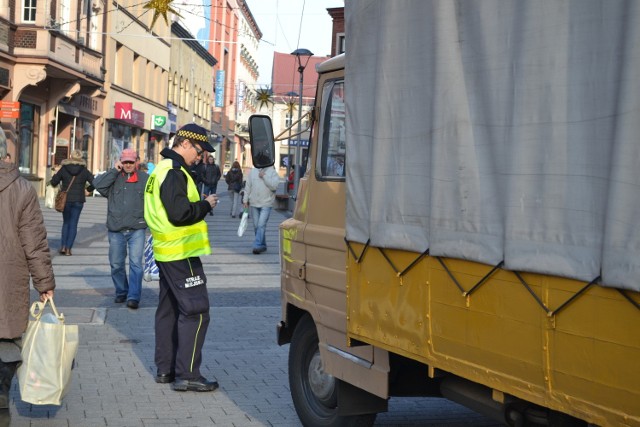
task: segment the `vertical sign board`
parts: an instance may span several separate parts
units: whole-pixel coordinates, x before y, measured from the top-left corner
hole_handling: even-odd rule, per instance
[[[244,110],[244,104],[246,87],[244,81],[239,81],[237,95],[237,106],[238,112],[243,112]]]
[[[224,92],[225,70],[217,70],[215,78],[215,107],[224,107]]]

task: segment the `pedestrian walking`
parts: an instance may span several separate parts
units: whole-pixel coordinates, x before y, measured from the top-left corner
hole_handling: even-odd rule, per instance
[[[243,186],[243,173],[239,163],[240,162],[234,161],[231,169],[227,173],[225,177],[225,181],[228,185],[228,190],[231,203],[230,213],[231,217],[235,218],[240,215],[241,193]]]
[[[112,280],[115,287],[115,303],[126,303],[129,308],[138,309],[141,297],[143,273],[143,255],[144,251],[146,223],[144,217],[144,191],[148,177],[147,173],[142,170],[136,170],[136,151],[130,148],[122,150],[120,159],[110,171],[95,177],[93,185],[100,194],[108,199],[108,205],[106,226],[108,230],[109,248],[109,258]],[[126,271],[126,259],[128,254],[129,272],[128,278]]]
[[[190,170],[195,178],[195,182],[198,189],[201,195],[204,193],[204,185],[205,185],[203,180],[205,163],[203,161],[202,156],[198,156],[194,164],[190,166]]]
[[[202,175],[201,180],[204,184],[203,192],[203,196],[206,196],[217,193],[217,188],[218,182],[222,175],[220,169],[215,162],[215,157],[211,154],[207,156],[207,160],[204,164],[204,166],[201,170]],[[213,215],[213,209],[210,213],[210,215]]]
[[[218,383],[201,376],[202,350],[210,320],[207,281],[200,257],[211,253],[207,225],[203,218],[218,204],[217,195],[210,195],[201,201],[201,193],[196,186],[195,177],[190,171],[190,167],[205,151],[214,152],[213,148],[208,142],[207,130],[195,124],[187,124],[178,130],[171,149],[165,148],[160,154],[165,158],[158,163],[150,177],[145,190],[145,218],[153,237],[153,251],[160,274],[159,285],[159,300],[155,318],[156,345],[155,350],[155,361],[157,368],[156,383],[173,383],[172,390],[209,392],[218,388]]]
[[[93,179],[93,174],[87,169],[85,161],[83,159],[82,151],[78,150],[73,150],[70,158],[62,161],[60,169],[53,175],[50,182],[53,187],[57,186],[61,183],[60,191],[67,191],[66,203],[63,212],[63,223],[61,235],[61,245],[58,253],[68,256],[72,255],[72,249],[77,233],[78,222],[86,200],[86,192],[93,192],[94,188],[92,185]]]
[[[265,235],[266,227],[275,199],[275,195],[279,182],[279,177],[273,166],[263,168],[253,168],[249,173],[245,185],[243,200],[245,209],[251,207],[251,216],[253,220],[255,237],[252,250],[253,254],[259,254],[267,250],[266,240]]]
[[[8,421],[9,417],[9,395],[12,379],[21,360],[22,336],[27,327],[30,303],[29,285],[31,280],[42,301],[53,297],[55,282],[45,226],[36,191],[29,181],[21,176],[15,164],[0,160],[0,217],[0,234],[2,241],[0,248],[0,321],[0,420]],[[4,131],[0,128],[0,159],[4,159],[6,155],[6,138]]]

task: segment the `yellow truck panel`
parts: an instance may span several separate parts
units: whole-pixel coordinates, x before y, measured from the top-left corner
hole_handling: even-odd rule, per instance
[[[468,261],[436,258],[402,251],[368,248],[365,252],[363,244],[351,243],[347,266],[348,338],[373,345],[482,384],[498,391],[602,425],[640,425],[640,369],[632,362],[640,358],[640,328],[630,327],[640,321],[640,298],[638,294],[556,277],[533,274],[520,274],[521,280],[515,273]],[[398,273],[416,260],[416,264],[404,274]]]

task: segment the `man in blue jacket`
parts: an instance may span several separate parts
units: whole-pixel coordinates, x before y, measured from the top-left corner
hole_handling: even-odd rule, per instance
[[[145,240],[145,231],[147,227],[144,217],[144,190],[149,176],[144,172],[136,169],[137,151],[128,148],[123,150],[119,160],[112,169],[94,179],[93,185],[101,195],[108,198],[107,226],[109,241],[109,257],[112,278],[115,288],[115,303],[127,302],[127,307],[134,309],[138,308],[141,297],[143,273],[143,256]],[[127,277],[125,263],[128,250],[129,260],[129,276]]]

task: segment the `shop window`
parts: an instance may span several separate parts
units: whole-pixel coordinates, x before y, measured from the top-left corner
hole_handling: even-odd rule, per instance
[[[36,152],[35,148],[38,140],[39,116],[39,107],[26,103],[21,103],[20,108],[20,120],[18,156],[17,160],[19,171],[24,174],[31,174],[35,172],[35,156]]]
[[[124,148],[136,148],[137,130],[127,125],[115,122],[109,122],[107,139],[108,143],[104,145],[106,150],[106,157],[108,160],[107,168],[113,167],[116,161],[120,158],[120,154]]]

